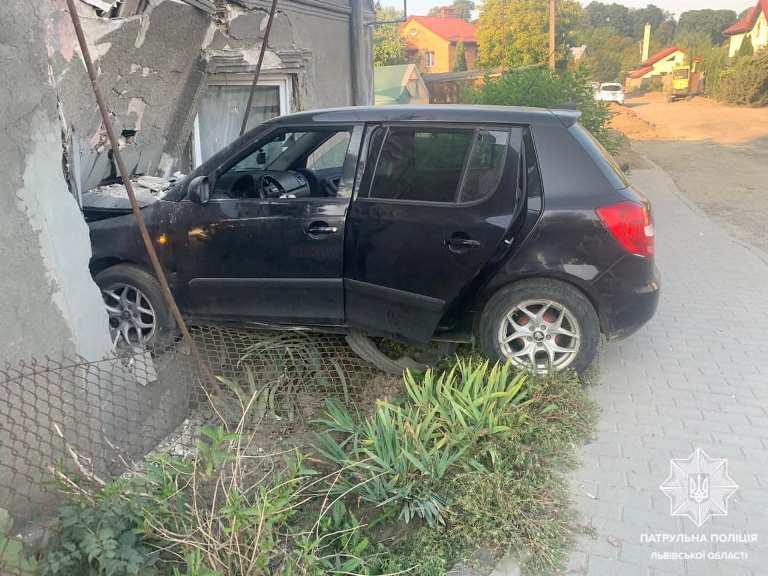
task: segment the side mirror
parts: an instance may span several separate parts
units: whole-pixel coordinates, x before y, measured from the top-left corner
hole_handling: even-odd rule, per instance
[[[626,162],[622,162],[620,165],[621,170],[625,173],[628,174],[629,174],[630,170],[630,165]]]
[[[208,176],[198,176],[191,181],[188,186],[188,196],[191,201],[201,205],[207,204],[210,198],[210,186]]]

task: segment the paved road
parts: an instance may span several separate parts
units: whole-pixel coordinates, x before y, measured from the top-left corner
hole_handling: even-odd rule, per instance
[[[594,528],[594,537],[583,536],[571,558],[568,574],[624,576],[678,574],[705,575],[768,575],[768,335],[768,261],[755,250],[731,239],[719,226],[683,199],[669,175],[654,166],[633,172],[633,180],[653,201],[656,220],[658,264],[662,271],[662,300],[655,320],[629,340],[605,345],[601,355],[601,377],[592,394],[602,409],[595,438],[581,452],[583,466],[573,477],[573,494],[587,524]],[[659,488],[670,473],[670,458],[687,458],[695,448],[702,448],[710,457],[728,459],[728,473],[739,487],[729,502],[728,515],[711,519],[699,528],[689,518],[671,517],[669,500]],[[653,552],[710,552],[748,554],[746,559],[719,560],[652,560]],[[647,535],[706,535],[708,542],[649,543]],[[712,534],[756,534],[757,544],[710,543]],[[711,489],[722,483],[713,478]]]

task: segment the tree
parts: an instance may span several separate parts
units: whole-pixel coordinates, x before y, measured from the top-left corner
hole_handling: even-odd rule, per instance
[[[686,51],[690,58],[698,57],[703,58],[709,53],[713,46],[710,36],[706,31],[685,31],[677,34],[675,40],[675,44]]]
[[[406,63],[405,49],[406,43],[405,39],[400,35],[398,25],[395,23],[375,26],[373,31],[374,51],[374,66],[381,66],[401,64]],[[396,20],[402,17],[401,13],[393,7],[382,7],[377,1],[376,8],[376,17],[377,21],[387,21]]]
[[[737,18],[736,12],[729,10],[721,10],[703,9],[683,12],[680,16],[678,24],[678,34],[699,33],[705,33],[709,38],[711,43],[718,45],[724,41],[723,30],[735,22]]]
[[[457,18],[461,18],[467,21],[470,21],[472,17],[472,13],[475,9],[476,6],[474,1],[470,0],[454,0],[452,4],[447,8],[451,8]],[[438,16],[445,7],[438,6],[431,9],[428,14],[430,16]]]
[[[455,58],[453,67],[453,71],[459,72],[460,71],[466,71],[468,68],[465,50],[463,41],[459,41],[456,45],[455,54]]]
[[[551,71],[544,67],[508,71],[498,78],[490,78],[481,86],[467,93],[469,103],[514,106],[530,106],[547,108],[568,107],[574,106],[583,113],[579,121],[585,127],[609,149],[614,147],[616,140],[609,130],[609,122],[612,115],[605,103],[595,101],[592,89],[587,81],[585,68],[580,68],[574,71]]]
[[[479,65],[485,67],[503,67],[508,68],[546,63],[548,56],[548,3],[542,0],[485,0],[482,5],[477,31],[479,50]],[[558,9],[557,34],[557,56],[560,64],[568,61],[568,47],[573,45],[573,36],[577,25],[581,17],[581,8],[578,0],[559,0],[557,4]]]
[[[634,68],[639,62],[640,51],[636,40],[616,33],[612,27],[602,27],[582,34],[581,38],[588,47],[584,62],[590,72],[591,80],[602,82],[619,81],[623,79],[623,74]]]
[[[653,30],[658,30],[663,22],[674,19],[671,14],[652,4],[648,4],[645,8],[631,10],[629,17],[630,24],[629,35],[637,39],[642,39],[644,31],[645,24],[650,23]]]
[[[586,29],[603,28],[611,28],[617,35],[628,36],[631,34],[631,22],[629,17],[630,9],[623,5],[614,3],[608,4],[592,1],[584,8],[582,22],[582,27]]]
[[[754,54],[754,50],[751,37],[749,35],[745,35],[742,41],[738,51],[736,55],[739,58],[751,58]]]

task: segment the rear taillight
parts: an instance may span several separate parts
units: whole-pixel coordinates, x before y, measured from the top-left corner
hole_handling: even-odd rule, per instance
[[[651,257],[654,252],[654,233],[653,224],[649,208],[645,205],[630,201],[627,201],[598,208],[596,211],[600,219],[608,230],[624,249],[633,254],[644,257]]]

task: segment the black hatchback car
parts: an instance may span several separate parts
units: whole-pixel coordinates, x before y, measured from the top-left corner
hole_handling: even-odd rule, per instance
[[[601,333],[610,339],[629,335],[653,317],[660,287],[654,263],[654,235],[649,202],[630,185],[611,157],[578,122],[577,112],[501,107],[423,106],[332,109],[300,113],[268,121],[238,139],[166,191],[145,201],[143,212],[182,312],[193,321],[219,321],[361,332],[414,343],[475,340],[489,357],[505,359],[533,371],[585,370],[595,357]],[[115,343],[145,344],[172,330],[173,323],[152,273],[133,218],[124,209],[96,210],[85,207],[93,244],[92,272],[103,293]]]

